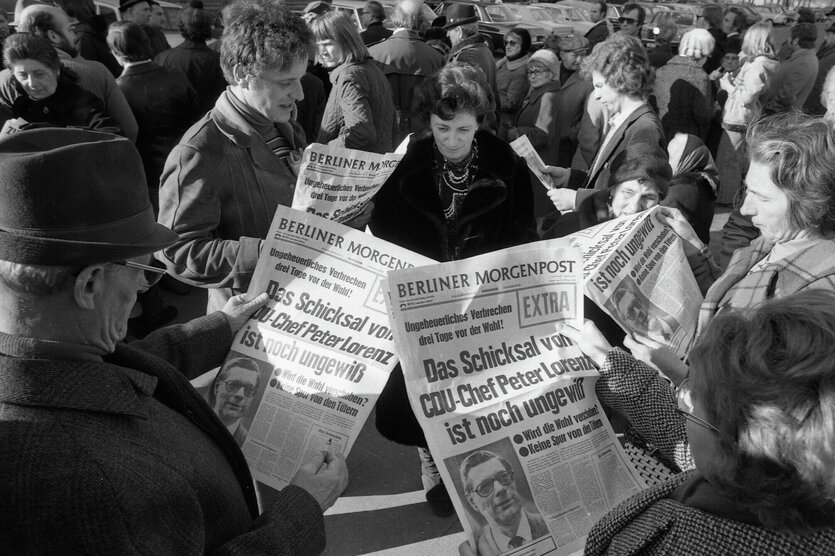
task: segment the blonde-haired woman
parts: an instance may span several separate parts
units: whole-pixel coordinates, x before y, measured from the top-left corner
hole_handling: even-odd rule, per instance
[[[771,78],[779,66],[770,26],[764,23],[756,23],[746,32],[742,47],[741,57],[743,64],[736,76],[725,73],[718,83],[722,89],[728,92],[728,98],[725,104],[722,121],[723,132],[718,148],[716,161],[720,174],[720,187],[717,202],[721,204],[728,204],[732,203],[741,185],[741,179],[747,168],[747,161],[742,150],[745,133],[749,124],[760,115],[762,106],[760,99],[767,89]]]
[[[329,70],[332,87],[325,109],[317,141],[341,147],[380,153],[391,151],[393,147],[394,111],[393,97],[390,85],[379,63],[371,58],[353,22],[343,13],[331,11],[313,18],[310,23],[316,43],[318,59]]]
[[[709,78],[702,68],[714,49],[715,39],[706,29],[694,28],[683,35],[679,48],[679,54],[657,69],[654,91],[658,111],[666,138],[672,138],[677,133],[692,134],[705,141],[714,112],[713,96]]]

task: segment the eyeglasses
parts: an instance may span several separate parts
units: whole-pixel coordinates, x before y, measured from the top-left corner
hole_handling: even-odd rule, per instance
[[[511,39],[507,39],[509,40],[505,40],[504,43],[506,45],[510,45],[514,46],[519,44],[519,42],[515,40]]]
[[[482,498],[486,498],[492,495],[494,491],[494,484],[497,480],[501,485],[506,487],[512,483],[514,479],[514,473],[511,471],[503,471],[478,484],[473,490],[475,492]]]
[[[143,275],[144,283],[139,285],[148,288],[152,287],[158,283],[166,273],[166,269],[159,261],[155,261],[152,263],[154,266],[137,263],[133,261],[126,260],[124,261],[117,261],[112,264],[138,269],[143,271]]]
[[[248,398],[254,397],[256,386],[236,380],[232,380],[230,381],[222,381],[221,384],[223,384],[227,392],[233,394],[243,389],[243,395]]]
[[[617,21],[622,25],[625,24],[637,24],[637,20],[633,18],[625,17],[619,17]]]
[[[546,74],[551,72],[549,70],[539,69],[527,69],[527,74],[532,76],[539,77]]]
[[[677,404],[676,411],[686,419],[697,425],[717,434],[721,433],[715,426],[704,420],[692,414],[694,407],[692,400],[692,396],[689,381],[687,377],[679,386],[676,392],[676,398]]]

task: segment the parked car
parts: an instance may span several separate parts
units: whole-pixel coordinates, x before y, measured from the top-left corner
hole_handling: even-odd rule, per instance
[[[516,27],[526,28],[531,35],[532,43],[535,47],[541,47],[545,37],[551,33],[542,26],[525,23],[508,8],[508,4],[499,4],[474,0],[455,0],[441,2],[436,9],[437,15],[444,15],[451,6],[458,4],[468,4],[474,6],[478,17],[478,29],[480,34],[489,41],[493,51],[498,54],[503,52],[503,39],[507,32]]]
[[[542,3],[530,5],[532,9],[544,11],[551,20],[563,26],[569,26],[570,30],[569,33],[582,36],[594,25],[585,17],[580,9],[570,6],[564,6],[556,4]],[[558,32],[554,34],[565,34],[562,32]]]
[[[156,0],[162,8],[164,13],[165,19],[162,29],[168,42],[171,47],[177,46],[184,41],[179,29],[179,23],[180,11],[183,9],[181,5],[163,0]],[[93,0],[96,9],[96,13],[102,15],[106,21],[108,25],[116,21],[121,21],[121,14],[119,10],[119,0]]]
[[[781,12],[779,12],[768,6],[751,6],[762,18],[762,21],[775,25],[786,25],[788,22],[788,17]]]
[[[362,17],[365,1],[361,0],[338,0],[332,3],[332,9],[342,12],[347,13],[350,18],[361,32],[365,30]],[[394,11],[396,4],[395,0],[387,1],[383,0],[381,3],[386,14],[386,19],[382,25],[393,30],[394,26],[390,19]],[[427,23],[431,23],[437,16],[427,4],[421,4],[421,11],[423,16]]]
[[[512,3],[503,4],[508,8],[524,23],[534,26],[540,26],[546,29],[550,35],[558,35],[571,34],[573,30],[569,23],[559,22],[548,12],[540,8],[541,4],[532,5]]]
[[[676,52],[682,36],[688,31],[695,27],[697,19],[701,11],[701,6],[692,4],[684,5],[679,4],[671,6],[667,5],[671,8],[665,12],[664,10],[657,10],[655,14],[648,24],[644,25],[641,31],[641,39],[646,48],[653,48],[656,44],[654,30],[657,26],[659,18],[665,13],[672,13],[677,29],[676,33],[671,41],[671,45],[674,52]]]

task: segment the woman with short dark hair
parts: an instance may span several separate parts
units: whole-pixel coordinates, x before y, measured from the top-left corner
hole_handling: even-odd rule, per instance
[[[7,37],[3,50],[3,62],[11,74],[14,87],[12,91],[4,91],[0,97],[0,106],[4,107],[10,118],[21,119],[30,124],[81,127],[94,130],[115,133],[121,133],[118,127],[105,113],[104,106],[100,99],[77,85],[75,73],[62,65],[54,46],[43,38],[26,33],[19,33]]]
[[[393,151],[394,121],[394,105],[391,87],[379,63],[370,57],[368,50],[362,41],[356,27],[346,15],[336,11],[330,11],[312,18],[310,24],[318,50],[318,58],[322,65],[331,72],[330,79],[333,85],[326,104],[317,141],[341,147],[380,153]]]

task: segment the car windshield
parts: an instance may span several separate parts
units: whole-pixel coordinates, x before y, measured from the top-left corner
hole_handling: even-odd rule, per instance
[[[549,21],[561,21],[558,17],[558,10],[549,9],[545,7],[539,6],[531,7],[531,10],[535,12],[536,16]]]
[[[516,15],[505,5],[489,5],[485,9],[492,22],[520,22],[520,17]]]
[[[696,14],[687,12],[681,12],[674,10],[670,12],[665,12],[665,14],[671,14],[674,21],[677,26],[682,27],[690,27],[695,25]]]

